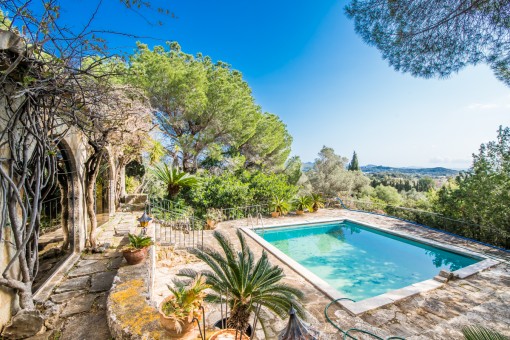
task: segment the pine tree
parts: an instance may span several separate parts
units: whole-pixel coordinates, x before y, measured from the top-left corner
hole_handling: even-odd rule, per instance
[[[351,171],[359,171],[360,169],[358,161],[358,158],[356,152],[354,151],[352,159],[348,166],[348,170]]]

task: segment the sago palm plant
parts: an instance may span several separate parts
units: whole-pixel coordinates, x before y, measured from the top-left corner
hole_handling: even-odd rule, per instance
[[[181,171],[177,168],[171,166],[169,167],[166,163],[162,163],[154,166],[151,170],[152,174],[166,185],[166,187],[169,198],[175,198],[182,188],[189,187],[194,187],[198,182],[198,178],[194,175]]]
[[[211,249],[202,250],[196,249],[191,250],[196,256],[207,264],[211,270],[198,273],[189,269],[180,270],[179,275],[193,278],[200,274],[206,277],[206,282],[211,288],[212,292],[207,295],[206,301],[220,303],[220,294],[225,295],[228,290],[230,313],[226,327],[243,330],[247,330],[251,313],[257,313],[256,309],[259,304],[282,318],[286,316],[292,305],[300,317],[304,317],[303,309],[299,300],[304,296],[301,291],[280,282],[284,276],[282,268],[270,264],[265,250],[256,262],[253,253],[249,248],[242,233],[238,229],[237,234],[241,247],[240,252],[236,250],[230,241],[222,234],[214,231],[214,237],[224,253]]]
[[[497,332],[479,325],[473,325],[462,328],[462,332],[466,340],[508,340],[509,338]]]
[[[313,212],[315,212],[319,210],[320,208],[324,208],[325,201],[324,200],[322,194],[318,193],[312,193],[311,196]]]
[[[296,210],[305,211],[303,210],[307,209],[311,212],[313,209],[313,204],[311,196],[304,195],[296,197],[293,203],[296,208]]]

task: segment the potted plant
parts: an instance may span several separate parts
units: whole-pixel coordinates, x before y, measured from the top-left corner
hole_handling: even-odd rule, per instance
[[[221,210],[222,209],[210,208],[207,210],[206,217],[206,222],[209,230],[210,229],[214,229],[217,223],[222,221],[225,217]]]
[[[312,208],[313,212],[317,212],[320,208],[324,208],[324,204],[325,202],[322,196],[322,194],[316,193],[318,194],[313,193],[311,196],[312,204]]]
[[[129,245],[123,248],[122,251],[124,257],[129,265],[133,265],[137,264],[141,262],[146,258],[147,254],[148,247],[153,244],[152,239],[148,236],[142,235],[128,234],[129,240]]]
[[[175,287],[167,286],[172,294],[163,300],[160,305],[158,310],[160,315],[160,322],[163,328],[168,332],[170,336],[182,338],[186,338],[194,333],[195,328],[193,322],[193,318],[201,319],[202,315],[200,308],[206,295],[204,290],[210,287],[206,282],[206,277],[199,275],[191,281],[174,281]]]
[[[301,195],[303,196],[299,196],[294,200],[294,204],[296,209],[296,215],[300,215],[304,214],[304,210],[308,208],[308,212],[313,210],[312,201],[311,197],[306,195]]]
[[[219,252],[211,248],[189,250],[210,267],[200,273],[187,269],[182,269],[178,275],[190,278],[194,278],[198,275],[204,276],[211,289],[206,297],[207,301],[215,303],[225,303],[224,295],[228,292],[227,301],[229,308],[230,314],[226,322],[226,328],[236,330],[248,330],[250,317],[255,313],[258,305],[282,318],[286,317],[292,305],[300,317],[304,317],[304,312],[300,300],[303,296],[302,291],[282,282],[284,275],[283,270],[279,267],[270,263],[265,250],[257,261],[241,231],[237,229],[237,235],[240,245],[240,250],[236,249],[230,240],[222,233],[214,231],[213,235],[223,252]]]
[[[273,198],[271,202],[272,211],[271,216],[275,218],[283,215],[287,214],[288,210],[289,210],[289,206],[288,202],[284,199],[277,196],[273,196]]]

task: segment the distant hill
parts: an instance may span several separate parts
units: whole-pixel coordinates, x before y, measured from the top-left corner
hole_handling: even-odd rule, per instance
[[[458,174],[460,170],[455,170],[442,167],[427,168],[407,167],[391,167],[385,166],[368,165],[364,166],[361,166],[361,170],[365,173],[398,173],[410,175],[415,175],[435,177],[450,176],[454,176]]]
[[[392,167],[377,165],[367,165],[361,167],[362,172],[369,174],[390,173],[397,173],[409,175],[420,176],[440,177],[447,176],[453,176],[457,175],[461,171],[442,167],[427,168],[411,167]],[[306,172],[312,169],[314,164],[313,162],[306,162],[302,164],[302,170]]]
[[[314,162],[304,162],[306,163],[302,163],[302,168],[301,168],[303,172],[306,172],[312,169],[314,165]]]

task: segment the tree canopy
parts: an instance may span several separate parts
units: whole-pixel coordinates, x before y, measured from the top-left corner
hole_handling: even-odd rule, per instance
[[[131,71],[133,82],[142,86],[146,91],[154,108],[154,112],[162,130],[169,140],[171,155],[174,159],[178,159],[181,167],[186,171],[195,171],[202,162],[220,166],[225,159],[243,155],[246,167],[268,168],[281,168],[289,154],[292,140],[283,123],[276,115],[262,112],[260,107],[255,104],[250,88],[239,71],[232,69],[230,65],[222,62],[213,63],[211,58],[198,54],[194,56],[182,52],[178,43],[168,43],[168,49],[158,45],[152,51],[145,44],[138,44],[138,51],[131,59]]]
[[[486,63],[492,68],[496,76],[506,84],[510,85],[510,4],[507,0],[477,0],[473,1],[453,0],[352,0],[346,8],[347,15],[354,20],[355,29],[365,42],[379,49],[383,57],[398,71],[407,72],[419,77],[445,77],[471,64]]]
[[[315,192],[321,193],[327,197],[337,196],[341,193],[349,195],[361,193],[362,189],[369,185],[370,180],[359,171],[347,171],[346,167],[347,159],[336,154],[332,148],[324,146],[319,153],[319,157],[315,161],[313,169],[308,172],[307,175]]]
[[[455,180],[444,186],[438,193],[437,211],[445,215],[489,227],[495,227],[510,233],[510,128],[499,127],[497,141],[492,141],[486,144],[482,144],[478,154],[473,154],[473,165],[470,170],[457,176]],[[503,240],[498,240],[503,243]]]

